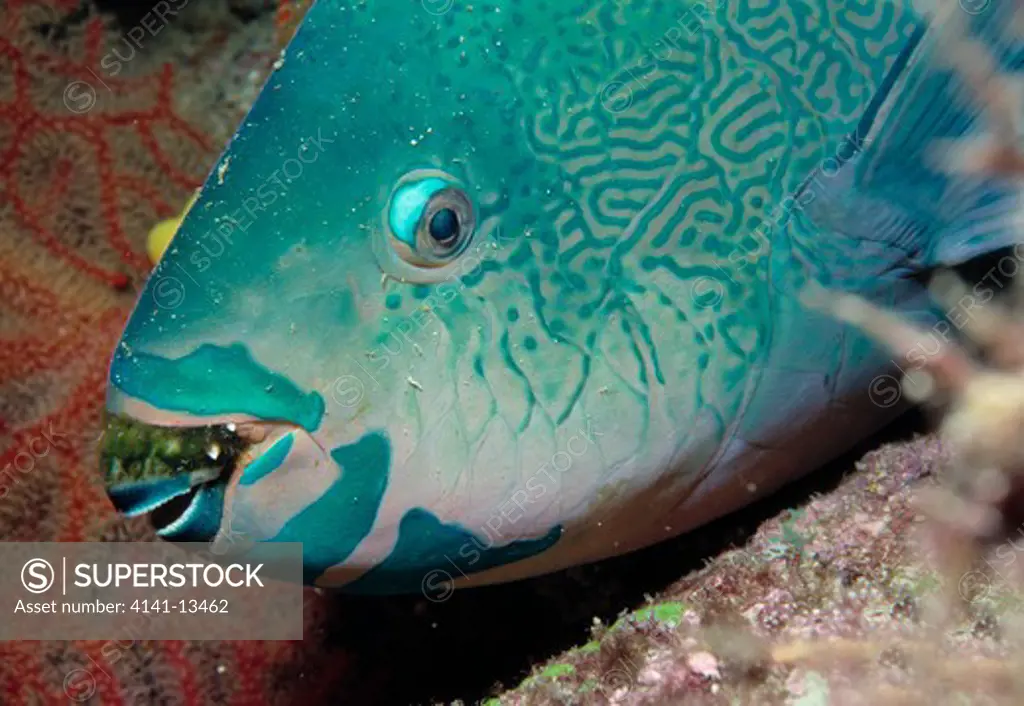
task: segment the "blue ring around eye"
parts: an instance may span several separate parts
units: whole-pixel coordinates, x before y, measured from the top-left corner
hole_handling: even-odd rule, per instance
[[[416,228],[424,209],[434,194],[450,186],[448,182],[443,179],[435,177],[430,177],[425,179],[405,185],[398,189],[392,198],[389,216],[389,224],[393,235],[399,240],[415,251],[416,247]]]

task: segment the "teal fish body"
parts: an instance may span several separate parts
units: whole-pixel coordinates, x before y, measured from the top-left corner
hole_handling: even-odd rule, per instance
[[[103,472],[114,504],[128,515],[148,514],[161,537],[218,544],[302,541],[306,582],[372,594],[432,590],[450,580],[471,584],[512,580],[618,554],[679,534],[762,496],[845,449],[893,416],[892,391],[875,391],[888,360],[867,338],[801,308],[795,295],[808,280],[869,293],[906,309],[926,308],[911,274],[991,248],[1006,236],[987,233],[956,251],[946,232],[974,208],[962,199],[940,218],[894,202],[894,192],[924,203],[950,181],[926,164],[923,140],[965,131],[963,120],[906,135],[894,127],[896,114],[932,111],[951,81],[912,77],[928,37],[909,8],[891,2],[696,3],[643,0],[576,3],[505,0],[472,5],[461,0],[318,1],[215,168],[140,298],[111,362]],[[894,164],[924,169],[914,185],[892,169]]]

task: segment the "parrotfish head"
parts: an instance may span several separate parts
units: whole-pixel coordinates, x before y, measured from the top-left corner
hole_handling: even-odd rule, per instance
[[[508,66],[514,43],[516,64],[528,60],[529,48],[518,41],[541,30],[500,6],[444,13],[408,0],[365,3],[319,2],[211,175],[142,294],[112,361],[108,402],[110,418],[103,462],[112,501],[124,514],[150,516],[160,535],[175,541],[302,541],[308,580],[342,584],[379,566],[377,585],[412,591],[446,553],[472,573],[533,554],[556,543],[562,532],[553,474],[544,500],[500,511],[563,436],[580,452],[596,440],[573,396],[581,377],[565,368],[585,342],[601,298],[601,259],[568,265],[552,216],[565,217],[569,175],[536,155],[559,145],[533,145],[532,122],[549,110],[524,68]]]
[[[551,3],[319,0],[212,173],[140,297],[111,363],[103,469],[113,503],[127,515],[147,515],[166,539],[219,542],[302,541],[307,581],[373,592],[415,591],[441,577],[500,580],[546,571],[652,542],[672,508],[720,444],[745,395],[744,377],[765,338],[762,276],[748,260],[730,265],[725,233],[796,183],[766,176],[792,147],[782,110],[751,69],[731,68],[741,80],[721,94],[723,64],[705,59],[706,34],[686,29],[711,11],[615,4],[595,13]],[[812,166],[821,143],[850,127],[863,98],[837,95],[838,117],[814,121],[788,164]],[[639,83],[622,73],[655,42],[660,64]],[[749,108],[761,111],[751,129],[734,134],[715,122]],[[754,174],[749,187],[725,194],[721,180]],[[767,95],[775,112],[756,107]],[[604,521],[615,533],[595,534]]]

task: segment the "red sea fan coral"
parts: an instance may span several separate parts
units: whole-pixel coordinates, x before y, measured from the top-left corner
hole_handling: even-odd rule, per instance
[[[134,32],[77,0],[6,0],[0,9],[0,541],[66,541],[146,537],[144,528],[117,519],[98,480],[96,451],[109,356],[149,268],[144,247],[146,233],[159,220],[177,213],[198,185],[254,95],[278,49],[272,22],[242,21],[223,3],[204,3],[156,24],[143,20],[144,33]],[[266,703],[295,685],[270,678],[270,669],[294,656],[297,646],[284,643],[21,643],[0,646],[0,704],[128,703]],[[133,42],[131,57],[115,72],[111,51],[127,56]]]
[[[121,289],[146,272],[148,263],[128,235],[154,214],[170,215],[181,191],[197,186],[196,168],[213,149],[205,133],[178,114],[173,98],[175,72],[167,65],[156,75],[122,76],[100,67],[107,47],[118,39],[101,16],[92,15],[71,29],[58,19],[76,3],[58,2],[50,6],[16,0],[2,19],[0,54],[5,65],[0,73],[0,117],[4,141],[0,150],[0,191],[4,202],[3,228],[14,234],[22,256],[55,258],[98,284]],[[139,205],[147,202],[153,212]]]
[[[279,40],[282,44],[286,43],[296,29],[302,17],[312,4],[314,0],[286,0],[279,4],[277,15],[278,36]]]

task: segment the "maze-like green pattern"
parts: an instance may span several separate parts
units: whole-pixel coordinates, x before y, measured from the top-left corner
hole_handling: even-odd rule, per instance
[[[650,487],[667,472],[684,480],[695,476],[741,416],[771,342],[773,322],[768,292],[770,243],[757,236],[807,175],[833,152],[854,126],[911,30],[912,18],[902,5],[875,1],[720,2],[507,0],[483,4],[458,0],[321,0],[238,135],[156,273],[150,296],[164,276],[185,281],[184,301],[172,311],[143,302],[129,325],[128,340],[137,349],[178,359],[205,343],[226,346],[242,341],[255,361],[327,399],[326,415],[315,436],[322,449],[350,447],[372,432],[389,438],[388,467],[359,470],[385,475],[386,490],[362,561],[381,562],[403,517],[417,506],[475,533],[584,427],[601,431],[502,539],[545,537],[553,526],[569,527],[557,547],[625,490]],[[389,195],[403,175],[423,167],[445,171],[463,181],[478,210],[478,233],[449,282],[416,271],[381,282],[380,257]],[[278,198],[226,246],[211,252],[212,235],[259,190],[275,189]],[[268,185],[303,143],[321,151],[284,190]],[[359,393],[358,404],[340,404],[331,385],[343,378]],[[339,508],[337,525],[304,529],[327,537],[344,529],[345,513]],[[150,381],[154,397],[167,379]]]

